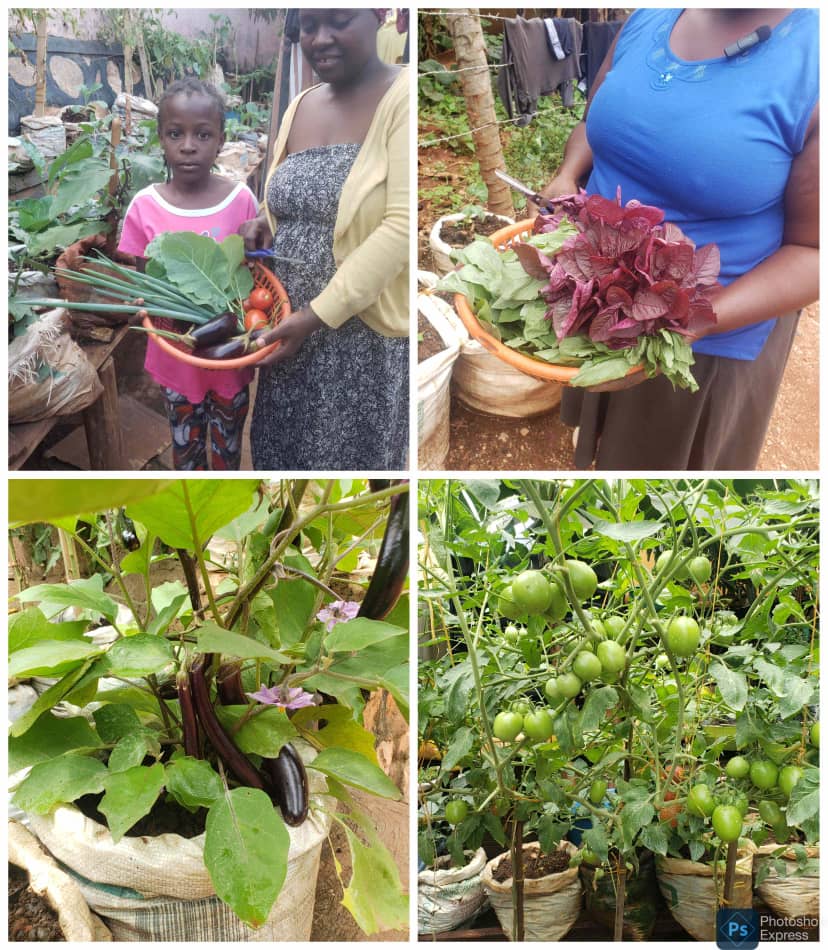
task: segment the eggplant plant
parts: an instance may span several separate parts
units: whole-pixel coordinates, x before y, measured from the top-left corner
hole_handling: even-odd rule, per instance
[[[352,795],[354,789],[395,801],[401,793],[377,764],[374,736],[361,723],[366,691],[387,690],[407,717],[408,657],[408,484],[395,481],[373,491],[366,481],[150,480],[32,480],[10,484],[10,520],[13,525],[41,522],[57,525],[99,570],[88,577],[20,589],[9,623],[9,675],[16,680],[47,676],[55,681],[10,729],[9,763],[12,773],[28,769],[13,798],[22,811],[45,815],[61,804],[93,800],[116,842],[163,801],[202,816],[206,828],[204,859],[217,895],[249,926],[265,922],[285,880],[291,827],[324,815],[344,826],[354,859],[343,902],[366,933],[406,924],[407,904],[394,861]],[[102,510],[128,522],[139,543],[131,550],[92,548],[83,529]],[[363,597],[340,594],[364,552],[378,556]],[[159,564],[178,561],[180,579],[157,584]],[[213,549],[233,552],[216,583]],[[326,794],[309,794],[324,781]]]

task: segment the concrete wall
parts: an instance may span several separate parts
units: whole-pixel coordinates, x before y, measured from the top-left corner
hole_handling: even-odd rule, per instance
[[[108,22],[102,9],[66,11],[70,16],[57,14],[50,17],[48,24],[47,71],[47,111],[56,112],[62,106],[82,102],[81,87],[100,82],[103,88],[93,96],[111,104],[124,87],[124,59],[121,44],[104,44],[97,38]],[[163,12],[161,18],[166,28],[190,39],[198,39],[200,31],[209,32],[213,26],[209,14],[226,14],[231,20],[234,36],[225,53],[229,71],[247,72],[272,63],[281,39],[270,23],[254,19],[252,10],[187,9],[180,8]],[[17,45],[24,50],[28,63],[15,54],[9,56],[9,101],[8,130],[11,135],[18,134],[20,117],[32,113],[34,106],[34,77],[35,41],[32,34],[17,38]],[[137,62],[131,64],[135,95],[145,95]]]
[[[230,9],[214,8],[196,9],[172,7],[164,10],[159,16],[165,27],[189,39],[197,39],[201,32],[210,34],[213,25],[210,14],[228,16],[235,32],[233,45],[225,51],[229,68],[243,72],[269,65],[277,52],[279,41],[272,26],[263,20],[255,19],[251,9]],[[60,15],[51,17],[49,21],[49,35],[69,37],[76,39],[96,40],[106,17],[101,9],[71,10],[77,21],[77,29]]]

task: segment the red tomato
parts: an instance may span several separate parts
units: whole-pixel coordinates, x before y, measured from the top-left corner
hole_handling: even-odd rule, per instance
[[[256,287],[250,292],[249,299],[252,308],[267,311],[273,306],[273,296],[265,287]]]
[[[269,321],[267,315],[261,309],[253,308],[245,312],[244,323],[246,330],[250,331],[269,326]]]

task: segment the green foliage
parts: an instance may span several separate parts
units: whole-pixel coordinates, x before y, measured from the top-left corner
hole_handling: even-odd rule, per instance
[[[819,494],[816,481],[779,480],[745,490],[733,480],[662,480],[637,478],[612,481],[430,480],[420,485],[421,593],[431,621],[420,648],[431,652],[419,670],[419,739],[436,747],[440,759],[421,763],[421,856],[438,853],[442,838],[452,856],[474,847],[497,825],[500,841],[510,841],[510,821],[522,821],[525,838],[551,848],[585,816],[591,823],[583,841],[604,863],[611,853],[633,861],[637,848],[697,860],[714,858],[721,843],[711,827],[709,794],[703,808],[685,806],[692,786],[710,788],[713,804],[747,810],[770,797],[786,818],[775,831],[780,841],[817,842],[819,771],[811,762],[808,739],[818,697]],[[528,568],[560,580],[568,606],[563,618],[528,617],[526,636],[505,636],[509,622],[499,607],[501,590]],[[554,734],[536,743],[517,733],[507,742],[497,723],[504,710],[527,704],[530,710],[552,712]],[[778,768],[795,766],[783,787],[758,788],[742,769],[725,767],[737,751],[750,762],[768,759]],[[676,657],[665,634],[671,618],[692,617],[701,629],[698,647],[689,655]],[[566,561],[582,560],[595,571],[599,583],[584,604],[569,580]],[[601,674],[570,690],[559,689],[580,655]],[[469,804],[469,813],[452,831],[440,819],[446,802],[460,797]],[[710,559],[710,579],[700,584],[683,569],[683,560],[702,556]],[[760,840],[765,831],[748,813],[744,833]],[[613,640],[604,642],[603,620],[611,619]],[[656,562],[656,554],[667,550],[681,555]],[[791,644],[789,623],[799,631],[799,642]],[[585,651],[587,642],[599,643],[595,653]]]
[[[339,563],[364,551],[377,551],[390,496],[408,489],[401,483],[375,494],[364,480],[269,482],[207,479],[133,483],[91,480],[29,482],[28,491],[10,493],[10,522],[25,523],[34,515],[61,525],[104,572],[66,584],[43,584],[20,591],[16,601],[28,606],[9,622],[9,671],[11,676],[54,676],[57,680],[10,729],[9,760],[13,769],[32,768],[15,790],[15,802],[24,810],[41,813],[95,794],[114,840],[120,839],[165,796],[189,810],[207,809],[205,864],[219,896],[248,924],[259,927],[268,916],[285,879],[291,835],[277,806],[251,777],[288,742],[305,749],[309,768],[324,776],[356,828],[349,840],[356,869],[344,901],[362,927],[402,926],[406,901],[391,858],[345,790],[350,787],[396,801],[401,793],[377,764],[373,735],[362,725],[363,690],[387,689],[407,712],[408,661],[407,596],[383,622],[362,617],[326,628],[319,610],[336,598],[331,588],[346,580]],[[205,590],[204,605],[191,603],[187,586],[175,580],[154,586],[154,566],[173,549],[185,576],[206,581],[212,540],[220,533],[234,553],[223,565],[225,580]],[[121,558],[116,546],[96,545],[87,528],[102,510],[106,525],[118,522],[112,506],[126,507],[142,547]],[[196,656],[206,657],[206,717],[198,702],[203,759],[192,756],[185,726],[196,723],[189,706],[201,681]],[[249,694],[310,700],[316,683],[336,702],[299,708],[291,718],[280,705],[261,703]],[[239,666],[241,703],[223,706],[215,672],[222,663]],[[213,715],[247,765],[248,784],[237,781],[233,754],[205,726]],[[82,717],[57,718],[54,706],[65,700],[84,709]],[[114,627],[114,641],[91,640],[88,633],[106,621]],[[147,603],[138,602],[125,581],[128,573],[142,580]],[[315,795],[310,802],[312,820],[322,820],[326,801]],[[82,620],[58,622],[57,615],[66,608],[79,609]]]

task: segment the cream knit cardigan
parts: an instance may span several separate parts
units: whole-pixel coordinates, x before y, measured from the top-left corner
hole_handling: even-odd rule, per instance
[[[379,103],[365,139],[342,189],[335,223],[333,253],[338,270],[323,291],[309,304],[323,322],[335,329],[352,316],[357,315],[372,329],[387,337],[407,336],[409,332],[409,276],[408,267],[410,246],[409,223],[409,69],[404,66]],[[282,121],[274,148],[274,158],[267,181],[286,156],[286,143],[296,109],[307,90],[291,101]],[[266,214],[274,234],[278,223],[264,201]]]

